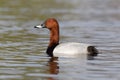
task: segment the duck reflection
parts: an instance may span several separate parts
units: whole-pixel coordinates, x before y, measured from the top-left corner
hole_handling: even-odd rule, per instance
[[[59,72],[59,68],[58,64],[57,60],[58,62],[58,57],[54,57],[50,58],[48,62],[49,68],[50,75],[51,74],[56,76]],[[54,77],[49,77],[48,80],[57,80],[59,79],[55,79],[57,78],[53,76]]]
[[[58,57],[52,57],[52,59],[51,57],[49,61],[50,73],[53,74],[58,74],[59,72],[59,67],[57,61],[58,61]]]
[[[83,55],[79,58],[64,58],[54,57],[50,58],[48,62],[49,68],[49,72],[51,75],[55,75],[51,77],[50,76],[48,80],[63,80],[63,79],[68,80],[71,78],[66,76],[70,76],[74,79],[70,79],[73,80],[77,78],[75,77],[79,78],[79,76],[85,74],[86,70],[87,62],[87,60],[94,60],[94,57],[89,55],[87,56]]]

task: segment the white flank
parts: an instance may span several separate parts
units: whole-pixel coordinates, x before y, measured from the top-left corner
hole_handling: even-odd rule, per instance
[[[88,54],[87,48],[89,48],[87,47],[91,45],[89,44],[79,43],[73,42],[70,42],[66,43],[62,43],[57,46],[54,50],[53,52],[54,56],[59,57],[57,56],[62,57],[68,57],[66,56],[71,57],[69,56],[73,57],[77,57],[78,55],[78,57],[82,54]]]

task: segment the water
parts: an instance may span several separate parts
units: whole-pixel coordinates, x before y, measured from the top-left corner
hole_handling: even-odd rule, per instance
[[[27,1],[23,0],[0,0],[0,80],[119,80],[120,78],[120,51],[119,47],[120,47],[120,19],[120,0],[49,0],[31,0]],[[43,21],[49,17],[53,17],[59,20],[60,26],[61,38],[60,42],[67,42],[69,41],[74,42],[78,42],[89,43],[97,46],[101,53],[93,60],[88,60],[84,57],[73,59],[75,58],[60,58],[52,59],[48,57],[45,53],[48,44],[49,38],[49,31],[45,29],[34,29],[33,26],[37,25],[43,22]]]

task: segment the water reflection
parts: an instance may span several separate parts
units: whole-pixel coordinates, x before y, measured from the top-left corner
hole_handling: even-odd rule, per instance
[[[59,66],[57,60],[58,62],[58,57],[54,57],[49,59],[51,60],[48,62],[50,74],[58,75],[59,73]],[[47,80],[57,80],[53,77],[51,77]]]
[[[50,73],[53,74],[58,74],[59,72],[59,66],[57,62],[58,62],[58,57],[53,57],[49,59],[51,60],[48,62],[48,63],[50,67]]]
[[[50,80],[75,80],[84,79],[85,77],[86,70],[86,66],[87,62],[85,54],[84,57],[82,54],[81,58],[76,58],[78,59],[74,58],[62,58],[58,57],[60,58],[57,57],[51,58],[48,63],[49,67],[50,74],[54,74],[55,76],[54,77],[50,77]],[[79,76],[82,75],[81,77]]]

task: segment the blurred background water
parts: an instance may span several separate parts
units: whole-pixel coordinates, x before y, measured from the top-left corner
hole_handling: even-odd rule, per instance
[[[120,0],[0,0],[0,80],[119,80],[120,78],[120,41]],[[102,54],[100,54],[93,60],[87,60],[82,57],[78,59],[70,58],[62,58],[50,59],[45,53],[49,40],[49,31],[45,29],[34,29],[33,26],[40,24],[49,17],[55,17],[59,22],[60,26],[61,38],[60,42],[78,42],[89,43],[95,45],[99,49]]]

